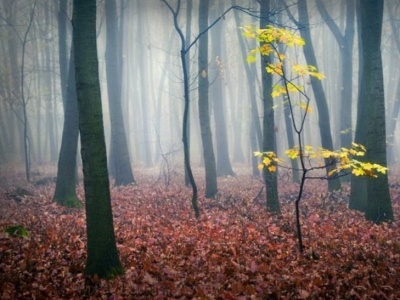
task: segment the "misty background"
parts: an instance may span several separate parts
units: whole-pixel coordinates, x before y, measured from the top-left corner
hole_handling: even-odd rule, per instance
[[[122,111],[130,158],[134,169],[158,167],[165,158],[183,174],[182,118],[184,106],[182,68],[180,58],[180,39],[175,29],[171,13],[160,0],[115,0],[117,36],[107,34],[105,1],[98,1],[97,16],[99,73],[101,82],[104,122],[108,152],[111,144],[110,110],[108,92],[109,86],[120,86]],[[69,22],[65,33],[60,39],[59,17],[72,18],[72,1],[67,1],[66,10],[62,10],[59,1],[41,0],[0,0],[0,164],[2,168],[17,167],[24,164],[24,129],[27,137],[32,171],[37,166],[56,165],[60,149],[64,118],[63,89],[59,61],[70,56],[72,26]],[[209,25],[233,5],[239,5],[247,11],[231,10],[208,31],[208,75],[198,68],[198,47],[195,43],[188,54],[190,73],[191,105],[190,112],[190,146],[192,166],[202,166],[203,160],[198,109],[198,78],[206,75],[209,81],[210,118],[216,155],[225,146],[231,165],[250,168],[254,151],[262,149],[256,137],[255,119],[259,119],[262,125],[261,74],[259,62],[249,65],[246,60],[249,51],[258,45],[243,36],[241,28],[248,25],[258,27],[259,20],[256,16],[259,9],[257,1],[210,1]],[[332,139],[335,149],[342,147],[346,136],[353,140],[358,106],[359,56],[359,12],[356,0],[307,0],[309,20],[304,26],[310,27],[312,41],[317,58],[318,70],[327,76],[322,82],[328,103]],[[400,107],[399,67],[400,57],[400,38],[398,32],[400,25],[400,1],[385,1],[381,46],[385,87],[387,150],[389,166],[398,163],[399,137],[398,118]],[[191,1],[192,7],[188,10],[188,1],[182,1],[178,22],[190,44],[198,35],[199,1]],[[274,24],[297,30],[291,18],[297,18],[297,7],[293,1],[286,1],[286,9],[282,1],[271,1],[271,19]],[[275,130],[278,156],[282,156],[288,144],[284,99],[274,97],[275,117]],[[306,144],[320,146],[317,105],[313,101],[304,134]],[[107,78],[106,71],[107,39],[113,38],[118,55],[120,78]],[[305,64],[304,55],[300,48],[286,52],[293,61]],[[345,124],[342,116],[350,114],[351,124]],[[60,48],[61,38],[66,42],[66,47]],[[310,85],[306,91],[314,99]],[[227,145],[218,144],[225,136]]]

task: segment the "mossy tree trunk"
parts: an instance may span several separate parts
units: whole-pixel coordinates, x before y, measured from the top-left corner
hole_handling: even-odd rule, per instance
[[[113,223],[107,163],[106,149],[104,133],[98,65],[96,42],[96,0],[74,0],[73,19],[73,39],[75,58],[76,84],[79,114],[79,126],[81,138],[81,152],[83,165],[87,234],[87,251],[86,274],[92,275],[96,274],[101,278],[111,278],[123,273],[123,269],[120,263],[116,246]]]

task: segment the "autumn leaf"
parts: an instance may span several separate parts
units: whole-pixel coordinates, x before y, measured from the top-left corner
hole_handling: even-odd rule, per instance
[[[348,209],[349,186],[322,199],[321,195],[326,193],[326,185],[311,180],[305,187],[301,220],[305,230],[305,256],[298,255],[295,237],[296,225],[293,221],[293,200],[299,185],[285,179],[279,182],[282,215],[276,216],[265,209],[265,188],[258,197],[262,183],[248,175],[248,169],[239,169],[235,177],[220,178],[218,199],[201,198],[202,217],[198,220],[193,218],[189,192],[179,176],[169,186],[153,180],[158,176],[143,169],[138,172],[139,186],[115,187],[111,190],[115,232],[120,259],[126,270],[124,276],[108,281],[84,276],[86,253],[85,211],[81,210],[68,210],[53,203],[54,186],[35,187],[35,196],[25,200],[23,205],[7,199],[5,194],[0,194],[1,219],[0,224],[0,299],[106,299],[110,298],[151,299],[216,299],[225,295],[233,299],[288,299],[292,298],[349,299],[357,295],[362,299],[400,299],[400,272],[398,267],[400,224],[397,220],[377,226],[367,221],[362,213]],[[397,183],[397,170],[393,170],[391,191],[395,216],[400,214],[400,187]],[[29,238],[21,239],[10,236],[4,229],[21,224],[29,233]],[[260,152],[262,158],[268,157],[274,166],[278,155],[273,152]],[[323,148],[305,145],[303,151],[323,154]],[[378,172],[379,164],[370,163],[371,171]],[[83,186],[79,186],[76,191],[81,198],[84,193]],[[372,281],[365,281],[372,273],[376,275]],[[205,186],[204,178],[199,177],[199,185]],[[333,285],[335,293],[328,292]]]
[[[359,168],[356,168],[352,170],[352,174],[357,175],[355,176],[360,176],[365,175],[365,171],[364,170]]]

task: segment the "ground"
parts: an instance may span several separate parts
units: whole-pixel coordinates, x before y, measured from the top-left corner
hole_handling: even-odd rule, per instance
[[[183,186],[183,176],[175,173],[168,186],[164,177],[148,170],[134,170],[138,185],[111,188],[117,246],[126,275],[109,281],[85,277],[85,214],[83,209],[73,209],[61,207],[52,202],[55,184],[51,178],[55,173],[53,169],[48,168],[35,174],[36,185],[24,183],[23,173],[15,173],[10,170],[1,174],[0,193],[0,299],[400,299],[400,186],[395,180],[398,176],[391,175],[391,189],[396,221],[378,226],[366,221],[362,214],[347,208],[348,187],[332,195],[327,195],[325,183],[320,181],[308,182],[301,206],[305,253],[299,254],[296,236],[293,200],[298,187],[285,176],[281,176],[279,189],[282,207],[282,216],[268,214],[265,209],[265,195],[260,179],[250,177],[245,170],[238,170],[238,176],[219,179],[219,193],[215,199],[203,199],[202,171],[198,170],[196,175],[200,188],[201,217],[197,221],[190,205],[191,189]],[[27,237],[12,236],[4,231],[7,227],[21,225],[30,233]],[[78,186],[78,195],[83,200],[83,187]],[[49,179],[39,183],[44,177]]]

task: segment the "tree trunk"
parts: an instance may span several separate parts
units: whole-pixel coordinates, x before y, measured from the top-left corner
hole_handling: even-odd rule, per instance
[[[372,0],[367,2],[360,2],[361,18],[362,66],[362,74],[359,98],[359,109],[357,119],[356,143],[357,142],[365,145],[367,150],[365,160],[382,165],[386,165],[385,105],[381,50],[380,46],[381,42],[383,10],[383,0]],[[367,178],[361,188],[366,188],[366,206],[365,211],[367,219],[376,223],[393,220],[393,212],[389,190],[387,174],[379,174],[377,178]],[[358,193],[360,193],[360,186],[355,183],[352,179],[352,184],[351,203],[361,201],[356,199]]]
[[[118,25],[116,13],[116,5],[115,0],[105,0],[107,36],[106,53],[106,67],[107,85],[111,127],[111,135],[110,166],[113,171],[112,173],[115,179],[115,185],[127,185],[135,182],[133,175],[129,154],[128,145],[126,136],[121,103],[122,77],[122,66],[119,48],[121,46],[117,38],[122,38],[120,33],[117,27]]]
[[[186,15],[186,26],[185,39],[190,42],[192,32],[191,28],[192,22],[192,16],[193,0],[187,0]],[[191,141],[190,143],[191,137],[191,121],[190,123],[191,118],[188,118],[187,129],[188,140],[189,156],[189,160],[190,158],[190,147]],[[185,185],[189,187],[190,183],[189,175],[186,168],[185,169]],[[190,74],[190,61],[187,61],[187,73]],[[186,55],[190,56],[190,54],[189,50],[186,54]]]
[[[256,99],[256,93],[255,95],[256,87],[255,85],[256,79],[255,75],[256,71],[254,63],[250,65],[245,62],[244,66],[246,74],[247,85],[249,90],[250,106],[251,107],[250,114],[251,126],[250,130],[255,132],[255,134],[250,133],[250,136],[252,136],[251,145],[252,153],[251,151],[252,159],[251,157],[252,165],[252,172],[253,176],[257,176],[259,173],[257,166],[257,158],[253,154],[254,151],[259,151],[262,147],[262,133],[259,114]],[[238,29],[237,31],[240,48],[243,55],[247,55],[247,51],[243,36],[241,34]],[[234,10],[234,14],[236,23],[239,27],[240,21],[239,12],[236,10]],[[236,6],[236,1],[232,0],[232,4]]]
[[[276,149],[275,140],[275,124],[272,93],[272,75],[266,72],[266,68],[269,63],[271,63],[271,58],[265,55],[261,57],[262,96],[263,108],[263,146],[262,151],[266,152],[270,151],[275,153]],[[280,213],[280,209],[277,179],[277,171],[270,171],[266,168],[264,168],[263,173],[266,189],[267,210],[274,213]],[[260,17],[260,28],[265,28],[269,22],[269,18],[270,0],[262,0],[260,3],[260,8],[261,12]]]
[[[322,147],[326,149],[333,150],[333,143],[331,134],[329,113],[325,93],[321,81],[317,78],[311,76],[310,80],[318,110],[318,116]],[[299,19],[299,23],[306,26],[300,30],[301,36],[306,42],[303,48],[306,61],[307,61],[307,65],[317,66],[317,61],[313,46],[309,27],[304,24],[308,24],[309,20],[307,8],[307,2],[304,0],[298,0]],[[332,191],[340,189],[340,182],[337,178],[333,180],[328,180],[329,191]],[[324,161],[327,166],[326,173],[335,168],[335,166],[331,164],[329,160]]]
[[[209,100],[209,93],[208,54],[208,33],[204,33],[199,39],[198,59],[199,71],[198,81],[199,83],[199,115],[202,141],[205,167],[206,189],[205,194],[206,198],[211,198],[215,196],[217,192],[217,185],[216,166],[213,145],[210,121]],[[208,18],[209,0],[203,0],[200,2],[199,13],[199,31],[202,32],[208,27]]]
[[[190,97],[189,80],[189,76],[187,68],[187,64],[186,55],[187,54],[186,41],[183,33],[178,23],[178,18],[180,10],[181,1],[178,0],[175,11],[172,7],[166,0],[161,0],[168,8],[173,15],[174,26],[179,36],[181,42],[180,55],[182,69],[184,89],[184,110],[183,114],[182,135],[182,139],[184,151],[184,166],[187,172],[192,189],[192,206],[197,220],[200,216],[200,211],[198,205],[198,189],[192,171],[189,152],[188,131],[187,133],[190,107]]]
[[[344,34],[341,34],[340,28],[336,24],[334,20],[330,16],[321,0],[317,1],[317,7],[321,15],[326,21],[326,23],[330,29],[340,49],[341,66],[341,83],[340,88],[341,92],[340,107],[340,147],[351,148],[351,144],[353,139],[352,117],[352,113],[353,71],[352,54],[354,41],[355,13],[355,4],[353,0],[349,0],[345,2],[346,9],[345,28]],[[344,180],[349,177],[343,177]]]
[[[81,150],[83,166],[87,232],[87,259],[85,272],[90,275],[96,274],[101,278],[111,278],[123,273],[123,269],[120,263],[115,241],[107,165],[107,161],[103,122],[96,42],[96,0],[74,0],[73,19],[73,40],[75,59],[76,84],[79,114],[79,124],[81,139]]]
[[[76,163],[78,143],[79,133],[79,123],[78,108],[76,91],[75,70],[74,54],[71,50],[69,69],[68,84],[61,82],[61,84],[67,86],[66,94],[66,98],[64,102],[64,124],[60,151],[58,163],[56,187],[53,200],[61,205],[71,207],[83,207],[76,194]]]
[[[232,168],[229,155],[229,150],[226,125],[226,114],[224,102],[225,100],[223,96],[223,83],[224,65],[222,55],[222,31],[223,21],[214,26],[211,32],[212,42],[212,52],[211,57],[216,74],[211,76],[211,78],[217,77],[216,79],[210,87],[210,98],[213,105],[214,111],[215,132],[216,152],[217,152],[216,161],[217,176],[234,176],[235,174]],[[216,10],[216,15],[219,16],[223,11],[223,3],[220,1]]]

